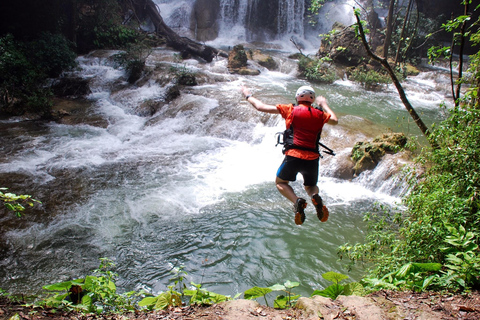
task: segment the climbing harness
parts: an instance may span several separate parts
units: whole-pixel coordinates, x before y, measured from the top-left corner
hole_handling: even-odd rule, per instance
[[[336,155],[334,151],[319,141],[317,141],[317,147],[316,149],[312,149],[299,146],[296,146],[293,142],[293,131],[290,129],[288,129],[283,132],[277,132],[276,134],[277,138],[277,142],[275,146],[282,145],[283,145],[282,153],[283,152],[284,154],[287,150],[292,149],[297,149],[318,152],[321,158],[323,158],[321,152],[334,156]],[[325,149],[326,150],[320,150],[319,146],[320,147],[321,147]]]

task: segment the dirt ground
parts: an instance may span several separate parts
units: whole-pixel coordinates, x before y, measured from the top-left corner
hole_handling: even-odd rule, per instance
[[[231,320],[253,319],[284,320],[342,319],[357,320],[393,320],[402,319],[443,320],[458,319],[467,320],[480,319],[480,295],[478,291],[463,295],[457,295],[433,293],[421,293],[380,291],[364,297],[342,296],[335,301],[321,297],[299,299],[296,307],[288,310],[278,310],[260,305],[256,301],[246,300],[236,300],[208,307],[190,306],[180,307],[162,311],[140,312],[126,314],[100,315],[87,315],[79,313],[56,311],[49,309],[35,308],[12,302],[5,298],[0,298],[0,319],[19,320],[41,320],[45,319],[64,320],[71,319],[84,320],[103,319],[110,320],[131,319],[140,320],[163,319],[196,320],[194,319]]]

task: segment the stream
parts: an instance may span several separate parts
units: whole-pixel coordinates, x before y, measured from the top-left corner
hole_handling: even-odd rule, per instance
[[[354,281],[360,279],[364,269],[359,265],[348,271],[347,262],[338,260],[337,249],[341,244],[363,242],[366,229],[362,214],[381,204],[391,207],[398,206],[406,187],[391,170],[407,162],[399,155],[387,156],[376,168],[351,179],[342,178],[341,171],[349,170],[351,149],[356,142],[370,139],[384,132],[403,132],[422,141],[421,132],[409,117],[394,88],[389,86],[377,91],[367,91],[352,82],[340,80],[330,85],[313,85],[318,95],[323,95],[339,118],[339,125],[324,127],[322,142],[337,152],[335,157],[325,155],[320,164],[319,189],[331,213],[328,222],[320,224],[311,205],[306,208],[307,218],[303,226],[295,226],[292,205],[277,192],[274,182],[276,171],[283,158],[280,146],[276,147],[276,133],[284,130],[284,122],[279,115],[268,115],[257,112],[243,99],[239,91],[241,84],[250,87],[255,96],[268,103],[293,103],[295,89],[308,83],[296,78],[296,61],[287,58],[289,52],[269,50],[280,66],[276,72],[257,66],[261,71],[260,76],[239,76],[228,73],[226,59],[220,58],[207,65],[192,59],[175,63],[174,52],[164,48],[156,48],[146,63],[151,67],[161,65],[187,69],[200,75],[199,85],[184,88],[178,98],[160,108],[151,116],[139,116],[134,110],[145,101],[162,101],[167,89],[159,74],[138,86],[127,85],[124,70],[114,68],[110,58],[115,52],[96,52],[78,58],[80,69],[73,74],[90,80],[91,92],[86,101],[79,101],[72,112],[82,120],[75,123],[38,122],[9,119],[0,121],[0,183],[14,193],[30,195],[43,202],[39,209],[27,210],[20,220],[8,211],[1,214],[0,261],[0,287],[9,292],[38,293],[43,285],[83,277],[99,266],[99,258],[106,257],[116,262],[117,285],[121,291],[144,289],[155,294],[167,290],[174,268],[183,267],[187,273],[186,282],[200,283],[208,290],[232,296],[254,286],[266,287],[289,280],[300,282],[296,293],[306,296],[329,285],[321,276],[325,272],[334,271],[346,274]],[[428,126],[445,118],[447,109],[438,108],[442,101],[448,100],[448,81],[439,72],[430,71],[410,78],[404,83],[409,98]],[[292,187],[303,195],[302,180],[300,175]]]

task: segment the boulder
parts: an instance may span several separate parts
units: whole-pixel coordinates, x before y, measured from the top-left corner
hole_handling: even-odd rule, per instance
[[[274,70],[278,69],[278,65],[274,59],[269,55],[263,53],[259,50],[254,50],[251,55],[251,59],[269,70]]]
[[[77,98],[83,97],[91,93],[89,85],[89,80],[78,77],[63,77],[55,80],[52,86],[52,90],[56,96],[60,97],[64,97]]]
[[[247,54],[243,45],[237,45],[233,47],[233,49],[229,52],[228,61],[228,66],[229,70],[234,71],[247,66],[247,60],[248,62]]]
[[[322,39],[318,54],[321,57],[329,57],[336,63],[347,66],[356,66],[370,59],[361,41],[356,37],[354,27],[347,27],[339,23],[335,23],[333,26],[332,32],[327,36]]]
[[[247,54],[243,45],[235,45],[228,55],[228,64],[227,66],[230,73],[234,73],[244,75],[256,75],[260,74],[260,70],[249,69],[247,66],[248,59]]]
[[[355,164],[353,169],[355,176],[367,170],[373,170],[381,160],[386,153],[392,154],[401,150],[407,144],[407,137],[402,133],[392,133],[390,134],[385,134],[381,137],[376,138],[371,142],[357,142],[353,148],[351,156]]]

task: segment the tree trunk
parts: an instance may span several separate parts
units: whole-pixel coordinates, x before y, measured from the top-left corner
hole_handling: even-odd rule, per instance
[[[389,11],[387,19],[387,26],[384,45],[383,55],[386,60],[388,57],[389,46],[391,41],[391,36],[393,31],[394,23],[394,14],[395,0],[391,0],[390,2]]]
[[[131,0],[134,9],[138,16],[147,17],[151,20],[155,27],[155,30],[157,34],[165,38],[167,45],[178,51],[180,51],[183,57],[185,58],[191,55],[199,57],[210,63],[219,52],[218,49],[198,43],[186,37],[181,37],[179,35],[166,25],[155,4],[152,0]]]
[[[407,26],[408,23],[410,18],[410,12],[413,4],[413,0],[410,0],[406,10],[405,16],[399,41],[398,42],[397,49],[394,62],[395,66],[398,64],[401,53],[401,49],[404,39]]]
[[[428,128],[421,119],[407,98],[405,92],[393,70],[388,62],[386,58],[382,58],[374,54],[371,50],[367,42],[365,34],[359,16],[355,14],[360,35],[363,44],[369,56],[380,63],[386,69],[395,85],[402,101],[407,110],[415,122],[422,132],[428,139],[430,135],[430,132]]]
[[[463,76],[463,55],[465,44],[465,36],[467,20],[465,20],[462,25],[461,27],[460,36],[461,37],[460,42],[459,58],[458,75],[458,81],[456,91],[454,94],[455,106],[459,106],[460,101],[461,81],[460,81]],[[465,0],[464,9],[464,16],[468,15],[469,2]],[[452,54],[453,56],[453,52],[452,50]]]

